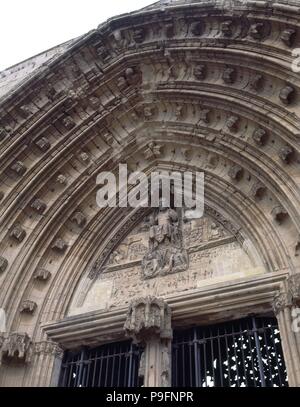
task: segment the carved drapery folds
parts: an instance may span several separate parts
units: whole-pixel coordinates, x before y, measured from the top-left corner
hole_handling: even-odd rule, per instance
[[[130,304],[128,311],[124,328],[126,335],[131,338],[143,348],[143,350],[140,361],[139,376],[143,378],[145,387],[156,387],[160,386],[165,387],[170,386],[171,376],[171,341],[172,337],[171,320],[171,311],[168,305],[163,299],[159,299],[151,296],[137,299]]]
[[[164,275],[186,270],[189,262],[187,250],[183,246],[182,237],[181,222],[176,211],[161,204],[160,208],[154,213],[151,219],[151,224],[149,232],[149,248],[142,261],[142,277],[146,279],[152,278],[160,275]]]

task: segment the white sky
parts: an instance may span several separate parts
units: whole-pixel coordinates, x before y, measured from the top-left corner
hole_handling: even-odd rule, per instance
[[[1,0],[1,7],[0,40],[0,71],[19,62],[66,41],[79,36],[95,28],[101,23],[113,16],[138,9],[146,6],[155,2],[157,0]]]

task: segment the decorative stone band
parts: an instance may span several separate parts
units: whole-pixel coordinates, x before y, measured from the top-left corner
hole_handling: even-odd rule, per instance
[[[286,289],[281,291],[277,292],[274,298],[273,305],[273,309],[276,315],[285,308],[289,307],[290,308],[294,306],[300,305],[300,273],[287,277],[286,284]]]
[[[155,335],[163,339],[172,339],[171,318],[171,311],[167,303],[162,299],[151,296],[146,297],[137,299],[132,302],[129,307],[125,324],[124,323],[124,328],[126,335],[132,338],[137,343],[145,342]]]
[[[32,342],[31,339],[27,333],[22,333],[14,332],[8,334],[4,333],[0,333],[0,364],[4,358],[13,359],[17,361],[22,362],[26,364],[31,362],[34,355],[51,355],[55,357],[62,358],[63,354],[63,350],[54,342],[48,341],[36,342]]]

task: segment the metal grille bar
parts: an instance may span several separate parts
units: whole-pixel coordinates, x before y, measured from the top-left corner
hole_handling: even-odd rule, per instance
[[[211,326],[197,327],[183,331],[175,331],[172,347],[172,386],[177,387],[185,386],[192,387],[280,387],[288,385],[286,372],[277,321],[275,318],[252,317]]]
[[[70,351],[66,351],[64,355],[59,383],[60,387],[138,387],[138,370],[140,354],[138,348],[129,341],[104,345],[91,349],[85,347],[76,352]]]

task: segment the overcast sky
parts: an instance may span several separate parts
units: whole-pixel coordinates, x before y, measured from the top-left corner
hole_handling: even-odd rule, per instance
[[[157,0],[5,0],[1,0],[1,7],[0,40],[0,71],[52,47],[83,34],[95,28],[101,23],[113,16],[138,9],[146,6],[155,2]]]

